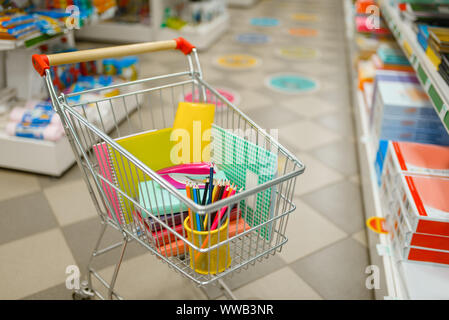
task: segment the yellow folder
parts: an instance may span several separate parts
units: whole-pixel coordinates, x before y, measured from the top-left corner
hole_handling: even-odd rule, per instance
[[[160,130],[145,132],[117,139],[116,142],[151,169],[155,171],[175,165],[170,158],[170,152],[175,142],[169,139],[173,128],[168,128]],[[116,183],[119,189],[133,199],[138,199],[138,186],[140,182],[149,180],[149,176],[144,177],[143,172],[127,159],[118,152],[109,146],[111,162],[114,170]],[[132,221],[132,213],[134,209],[134,204],[130,201],[119,192],[120,203],[123,210],[125,222],[128,223]]]
[[[211,126],[214,121],[215,105],[206,103],[199,103],[179,102],[177,111],[173,125],[173,133],[172,138],[175,139],[175,143],[177,147],[174,151],[176,152],[179,158],[179,163],[206,162],[210,162],[210,150],[209,152],[210,134]]]

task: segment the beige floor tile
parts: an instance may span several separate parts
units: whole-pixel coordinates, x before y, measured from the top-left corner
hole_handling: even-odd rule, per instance
[[[19,172],[0,169],[0,201],[11,198],[27,194],[38,191],[40,187],[37,177],[31,174]]]
[[[366,231],[365,229],[362,230],[352,235],[353,240],[354,239],[366,247],[368,247]]]
[[[280,299],[287,300],[312,299],[314,300],[322,298],[288,267],[285,267],[264,277],[240,288],[234,292],[238,299],[269,299],[273,300]]]
[[[342,175],[336,171],[328,167],[313,157],[304,153],[300,153],[296,155],[306,166],[305,172],[299,176],[296,182],[295,195],[302,195],[325,186],[343,179]]]
[[[295,197],[294,202],[297,207],[295,211],[289,216],[287,231],[288,242],[283,248],[280,256],[288,263],[292,262],[339,240],[347,236],[345,232],[340,229],[299,199]]]
[[[227,77],[229,81],[231,81],[237,85],[243,87],[243,88],[258,89],[264,86],[265,77],[265,73],[260,71],[260,65],[252,69],[235,71],[229,74],[229,76],[223,74],[223,76]],[[259,70],[253,70],[255,69]]]
[[[183,300],[198,299],[207,299],[205,294],[189,280],[169,268],[167,264],[161,262],[154,256],[148,253],[128,260],[122,264],[119,275],[117,279],[116,291],[126,299],[158,299],[162,300],[179,299]],[[107,280],[111,279],[114,267],[109,267],[99,272],[101,275],[106,277]]]
[[[328,114],[336,111],[338,107],[326,101],[315,97],[311,97],[305,96],[303,97],[298,97],[289,99],[285,99],[279,103],[281,106],[290,110],[304,117],[309,118],[313,118],[317,116]]]
[[[51,207],[57,218],[60,225],[63,226],[89,218],[96,216],[97,214],[93,204],[86,185],[82,179],[80,179],[75,181],[66,183],[58,186],[44,189],[44,193]]]
[[[351,176],[349,180],[354,183],[358,185],[360,185],[361,184],[359,175],[357,174],[353,176]]]
[[[339,136],[335,133],[324,127],[320,125],[308,120],[304,120],[283,127],[279,129],[279,134],[281,141],[285,140],[288,144],[293,146],[300,150],[309,150],[330,143],[339,139]]]
[[[239,106],[237,107],[240,109],[244,112],[248,111],[246,110],[258,109],[262,107],[267,106],[268,101],[267,97],[263,95],[258,92],[251,90],[246,90],[241,92],[241,102]]]
[[[76,264],[69,248],[60,230],[56,229],[51,230],[8,243],[4,245],[0,246],[0,255],[1,259],[0,268],[0,299],[20,299],[33,293],[41,291],[61,283],[65,282],[67,276],[65,273],[67,266]]]

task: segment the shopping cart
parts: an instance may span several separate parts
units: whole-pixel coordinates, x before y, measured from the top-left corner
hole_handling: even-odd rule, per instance
[[[221,285],[228,297],[235,298],[222,279],[280,251],[287,240],[285,233],[289,214],[296,209],[292,201],[297,176],[304,172],[305,166],[274,139],[207,83],[203,79],[196,49],[183,38],[173,40],[120,46],[48,55],[34,55],[32,59],[34,67],[45,80],[53,106],[61,118],[66,133],[101,221],[102,228],[87,268],[87,278],[73,296],[77,299],[97,297],[104,299],[104,294],[92,287],[93,275],[107,290],[107,298],[121,298],[114,288],[124,253],[130,240],[137,242],[170,267],[201,287],[212,283]],[[180,96],[184,97],[188,93],[194,100],[216,104],[215,123],[218,132],[225,134],[229,131],[234,140],[248,145],[240,157],[248,159],[247,148],[253,148],[253,158],[266,153],[274,170],[262,180],[252,179],[252,184],[240,185],[245,190],[229,198],[206,205],[198,205],[180,192],[137,157],[117,142],[119,138],[151,130],[168,128],[172,125]],[[57,93],[51,79],[50,66],[85,62],[101,59],[175,49],[182,51],[187,59],[187,71],[158,76],[67,94]],[[202,234],[196,234],[189,228],[187,210],[202,216],[224,208],[227,220],[221,221],[215,231],[206,231]],[[121,247],[121,252],[110,282],[106,281],[92,266],[93,260],[112,249]],[[164,212],[157,212],[139,202],[139,187],[142,183],[151,185],[152,192],[168,192],[168,199],[162,197],[162,201],[168,202]],[[100,245],[107,226],[117,230],[124,237],[121,242],[100,249]],[[171,205],[178,201],[184,208],[181,218],[184,226],[181,230],[174,225],[175,214]],[[232,164],[216,161],[215,167],[233,170]],[[108,96],[95,94],[113,90],[121,90],[118,94]],[[106,159],[114,158],[115,167],[111,169]],[[222,140],[221,147],[229,146],[228,140]],[[237,158],[236,150],[230,160]],[[234,222],[229,221],[234,211]],[[150,150],[155,156],[159,150]]]

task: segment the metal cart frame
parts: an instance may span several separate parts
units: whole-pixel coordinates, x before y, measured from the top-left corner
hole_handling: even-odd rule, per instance
[[[219,283],[229,298],[235,298],[223,281],[223,277],[246,268],[278,252],[287,241],[285,233],[289,214],[296,209],[292,201],[297,176],[304,172],[305,166],[294,156],[235,106],[204,81],[196,49],[183,38],[173,40],[96,49],[49,55],[34,55],[32,59],[34,67],[45,80],[53,106],[60,117],[86,184],[103,226],[87,267],[87,281],[83,281],[82,288],[74,293],[74,298],[82,299],[95,297],[105,298],[92,284],[92,275],[107,288],[107,298],[121,298],[114,288],[128,242],[136,241],[169,266],[201,287],[213,283]],[[196,204],[118,143],[116,139],[145,131],[170,127],[176,111],[177,102],[175,97],[184,96],[186,91],[192,94],[192,99],[216,104],[215,123],[221,127],[236,132],[241,138],[276,156],[276,175],[269,180],[251,187],[231,197],[206,205]],[[187,59],[188,70],[69,94],[57,93],[52,81],[50,67],[114,57],[175,49],[182,51]],[[175,218],[172,204],[175,200],[196,214],[203,215],[225,208],[227,217],[231,216],[231,208],[237,211],[235,229],[227,228],[225,237],[214,244],[209,241],[207,246],[200,246],[190,239],[185,230],[177,233],[169,220]],[[169,194],[169,202],[162,213],[143,207],[139,201],[137,187],[144,183]],[[119,246],[121,251],[109,284],[92,266],[92,260]],[[121,233],[123,240],[118,243],[99,249],[107,226]],[[106,166],[101,157],[115,159],[114,181],[105,174]],[[207,272],[198,273],[192,251],[202,257],[208,257],[209,262],[200,261],[207,266]],[[266,217],[255,216],[259,209],[249,206],[250,201],[270,208],[270,215]],[[224,271],[218,272],[219,253],[225,247],[227,265]],[[113,96],[96,95],[111,90],[121,90]],[[211,269],[211,258],[217,257],[217,270]],[[120,199],[120,210],[114,207],[116,199]],[[162,237],[158,236],[157,230],[166,232]],[[216,229],[221,230],[221,221]],[[205,240],[211,237],[211,230]]]

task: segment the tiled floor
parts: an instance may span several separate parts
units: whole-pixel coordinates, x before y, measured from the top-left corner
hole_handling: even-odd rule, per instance
[[[345,53],[342,5],[338,0],[309,0],[305,1],[267,0],[250,9],[231,9],[231,29],[218,43],[200,55],[206,81],[217,87],[230,88],[239,94],[241,101],[240,108],[265,128],[278,128],[280,141],[306,164],[308,170],[299,178],[295,192],[295,202],[297,209],[290,218],[287,233],[289,241],[281,253],[236,274],[226,281],[237,297],[245,299],[372,299],[372,293],[365,288],[365,267],[369,265],[351,111]],[[75,165],[59,179],[0,169],[0,299],[71,299],[71,293],[65,286],[67,265],[77,264],[82,270],[86,265],[100,226],[79,170]],[[206,288],[204,292],[169,268],[137,245],[130,244],[117,283],[117,290],[126,298],[147,299],[181,299],[222,298],[222,294],[217,287]],[[292,72],[318,80],[320,89],[314,92],[294,95],[278,93],[266,88],[264,80],[267,76],[279,72]],[[222,53],[244,53],[257,56],[262,62],[252,70],[231,71],[217,68],[213,60]],[[164,74],[178,66],[180,56],[156,53],[142,61],[141,72],[146,75]],[[282,46],[306,46],[319,50],[319,57],[313,60],[289,60],[280,58],[276,53],[276,48]],[[271,42],[266,45],[246,45],[235,41],[235,35],[243,32],[259,32],[271,36]],[[107,277],[111,277],[118,252],[105,255],[96,267]],[[274,17],[281,20],[278,27],[254,27],[249,24],[251,17]],[[310,28],[318,30],[315,38],[288,35],[288,28]],[[294,19],[296,13],[316,15],[310,21],[299,21]],[[108,232],[105,238],[109,244],[120,238],[118,232]]]

